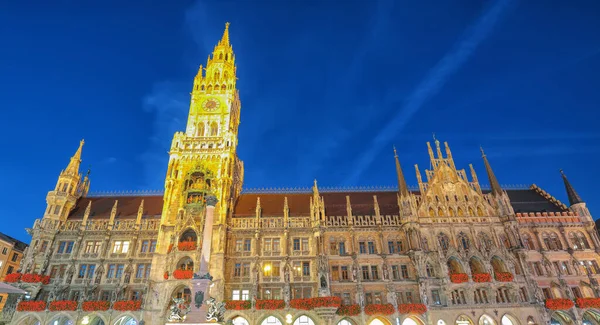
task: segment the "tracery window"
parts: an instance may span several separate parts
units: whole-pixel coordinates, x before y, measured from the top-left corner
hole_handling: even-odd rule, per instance
[[[465,233],[461,232],[458,235],[458,239],[460,247],[465,250],[469,250],[470,246],[470,242],[468,237]]]
[[[448,250],[449,246],[450,248],[450,243],[449,239],[447,235],[443,233],[441,233],[438,235],[438,239],[439,247],[443,249],[444,250]]]
[[[573,232],[569,233],[569,238],[572,244],[573,248],[573,249],[578,250],[589,249],[590,247],[586,237],[585,236],[582,232]]]
[[[430,263],[427,263],[426,266],[426,270],[427,276],[431,278],[432,277],[436,277],[435,269],[433,267]]]
[[[523,244],[526,249],[531,250],[536,250],[535,245],[530,235],[526,233],[522,235]]]

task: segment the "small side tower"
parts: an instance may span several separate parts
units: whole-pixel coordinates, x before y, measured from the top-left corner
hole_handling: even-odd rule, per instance
[[[570,205],[569,209],[576,214],[583,217],[586,217],[592,221],[593,221],[590,212],[587,207],[586,204],[575,190],[568,180],[563,170],[561,168],[560,172],[562,176],[565,187]]]
[[[79,198],[87,194],[89,187],[89,170],[84,178],[79,172],[81,160],[82,148],[85,140],[81,140],[79,147],[73,156],[72,156],[68,165],[60,174],[54,190],[48,192],[46,200],[47,206],[44,216],[45,218],[63,221],[67,218],[68,214],[73,208]]]

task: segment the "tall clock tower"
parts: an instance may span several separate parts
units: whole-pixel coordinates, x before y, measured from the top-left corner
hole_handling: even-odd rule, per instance
[[[213,196],[218,200],[214,209],[214,222],[212,234],[212,251],[210,261],[210,272],[216,285],[213,295],[222,295],[224,262],[225,228],[226,219],[235,199],[241,190],[243,175],[243,164],[236,155],[238,128],[240,121],[240,102],[236,84],[235,58],[229,38],[228,22],[222,37],[207,60],[206,68],[201,66],[194,80],[186,131],[175,133],[169,152],[170,156],[165,183],[164,199],[157,249],[154,259],[153,270],[156,279],[162,281],[163,273],[172,274],[180,259],[190,257],[194,262],[193,270],[197,273],[200,263],[199,258],[205,213],[206,197]],[[196,241],[195,248],[187,251],[178,250],[178,244],[183,241]]]

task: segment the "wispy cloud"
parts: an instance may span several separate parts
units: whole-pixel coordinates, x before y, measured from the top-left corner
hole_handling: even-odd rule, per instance
[[[422,107],[426,101],[437,94],[447,81],[473,54],[481,42],[488,37],[499,20],[507,10],[511,0],[498,0],[491,5],[476,21],[467,28],[460,39],[455,45],[430,71],[409,97],[397,115],[393,117],[375,137],[368,150],[362,155],[354,171],[346,181],[348,185],[356,183],[364,172],[372,163],[379,152],[385,147],[391,144],[392,138],[406,126],[410,120]]]
[[[143,104],[144,110],[154,115],[153,121],[153,125],[148,127],[148,136],[149,144],[147,149],[139,158],[143,161],[145,180],[144,188],[149,188],[153,189],[162,188],[168,160],[168,152],[171,142],[174,133],[182,130],[182,126],[185,125],[189,102],[188,95],[181,91],[187,87],[171,82],[163,82],[156,84],[151,92],[143,100]]]

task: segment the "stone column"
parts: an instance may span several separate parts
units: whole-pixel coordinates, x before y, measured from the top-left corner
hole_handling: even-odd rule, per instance
[[[200,261],[199,274],[195,274],[191,282],[193,294],[190,310],[185,319],[185,323],[204,324],[209,321],[207,318],[208,307],[206,302],[210,299],[210,286],[212,281],[212,277],[209,273],[213,230],[214,218],[214,212],[217,201],[216,197],[211,195],[206,197],[206,209],[201,252]]]

